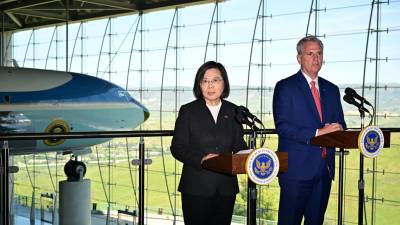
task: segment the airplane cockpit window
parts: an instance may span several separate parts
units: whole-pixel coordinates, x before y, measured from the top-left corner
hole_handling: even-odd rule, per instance
[[[129,93],[127,92],[129,91],[121,90],[119,91],[118,92],[118,96],[122,98],[126,98],[124,99],[129,100],[131,98]]]
[[[4,99],[4,103],[10,103],[11,101],[11,97],[9,95],[5,95],[3,101]]]

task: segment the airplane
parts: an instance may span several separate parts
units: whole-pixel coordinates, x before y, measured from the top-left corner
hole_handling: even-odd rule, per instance
[[[27,68],[0,67],[0,133],[58,133],[104,131],[131,131],[148,119],[150,114],[148,109],[137,101],[124,89],[108,81],[92,76],[77,73]],[[10,155],[19,155],[49,152],[76,152],[104,142],[110,140],[106,138],[89,138],[87,139],[58,139],[36,140],[9,141]]]
[[[58,133],[104,131],[131,131],[148,119],[150,114],[148,109],[130,96],[126,90],[108,81],[91,76],[77,73],[26,68],[0,67],[0,134],[11,133]],[[8,141],[9,155],[21,155],[52,152],[73,153],[71,159],[65,164],[64,171],[69,181],[77,181],[82,179],[86,172],[86,165],[77,159],[77,154],[88,153],[91,146],[106,142],[112,138],[89,138],[85,139],[62,139],[28,140]],[[1,172],[14,173],[18,172],[18,167],[10,165],[6,171],[3,164],[0,169],[1,197],[6,200],[0,205],[10,205],[7,209],[12,209],[9,199],[10,193],[8,176]],[[0,141],[0,148],[3,148],[4,141]]]

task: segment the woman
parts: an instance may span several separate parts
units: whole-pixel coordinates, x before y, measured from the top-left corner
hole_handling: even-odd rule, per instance
[[[183,163],[183,168],[180,183],[178,189],[181,193],[182,199],[182,208],[184,220],[186,225],[230,225],[236,196],[239,191],[237,177],[233,175],[222,174],[205,169],[202,166],[203,161],[216,156],[221,153],[231,153],[247,148],[246,144],[243,138],[243,129],[241,125],[235,121],[235,113],[236,105],[223,99],[228,97],[230,89],[227,73],[222,64],[212,61],[203,64],[198,70],[195,79],[193,90],[196,100],[181,106],[175,125],[174,135],[172,140],[171,149],[172,154],[175,158]]]

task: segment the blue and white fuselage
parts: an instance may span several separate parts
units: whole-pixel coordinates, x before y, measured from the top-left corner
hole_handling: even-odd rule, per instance
[[[1,67],[0,72],[0,133],[82,132],[101,131],[117,131],[132,130],[146,120],[149,116],[149,111],[142,105],[130,96],[128,92],[116,85],[104,80],[91,76],[75,73],[23,68]],[[10,144],[10,153],[15,155],[53,151],[71,151],[80,149],[107,141],[109,139],[69,139],[67,140],[47,140],[17,141]]]

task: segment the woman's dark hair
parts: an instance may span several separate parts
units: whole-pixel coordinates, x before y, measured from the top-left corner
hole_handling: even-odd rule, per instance
[[[201,85],[201,81],[203,80],[205,73],[208,69],[210,69],[214,68],[219,70],[221,74],[222,78],[224,82],[224,89],[221,95],[222,100],[223,99],[229,97],[230,87],[229,82],[226,70],[222,64],[214,61],[208,61],[199,67],[198,71],[197,71],[194,83],[193,89],[193,93],[197,100],[198,99],[203,98],[200,85]]]

